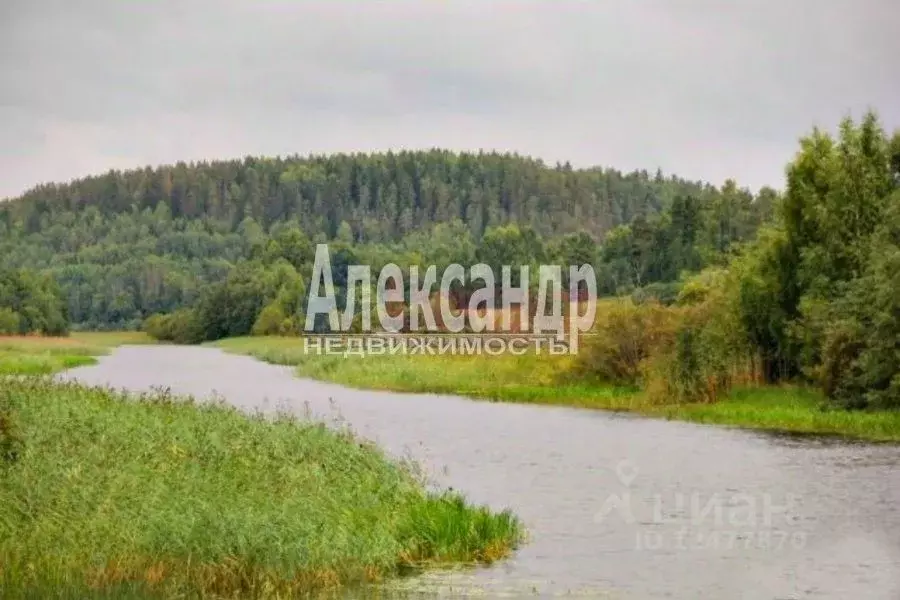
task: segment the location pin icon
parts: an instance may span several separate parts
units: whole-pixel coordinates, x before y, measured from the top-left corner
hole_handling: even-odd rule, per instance
[[[638,473],[637,467],[629,460],[625,459],[617,463],[615,471],[620,481],[624,486],[629,487],[636,477]]]

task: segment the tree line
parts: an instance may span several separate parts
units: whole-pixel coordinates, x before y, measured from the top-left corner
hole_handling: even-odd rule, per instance
[[[109,173],[64,184],[42,185],[0,206],[0,249],[8,266],[50,272],[60,284],[74,328],[134,329],[149,316],[194,306],[209,285],[227,281],[232,270],[247,262],[246,272],[270,269],[282,258],[303,278],[309,277],[315,243],[331,243],[337,261],[378,266],[392,261],[407,264],[471,264],[477,258],[493,264],[588,263],[595,266],[603,293],[614,294],[676,281],[682,272],[720,261],[733,244],[750,238],[770,214],[778,195],[768,188],[755,195],[729,181],[722,188],[642,171],[625,174],[612,169],[576,169],[512,155],[455,153],[435,151],[196,163]],[[656,292],[672,295],[665,285]]]
[[[724,264],[708,266],[683,281],[672,306],[631,303],[610,309],[598,325],[599,336],[593,348],[579,356],[581,370],[618,381],[641,382],[662,400],[715,401],[736,384],[744,382],[799,382],[816,385],[833,401],[848,408],[900,408],[900,130],[889,136],[873,112],[858,122],[845,118],[836,137],[818,129],[802,139],[799,152],[787,168],[787,185],[770,222],[766,223],[751,241],[741,245]]]

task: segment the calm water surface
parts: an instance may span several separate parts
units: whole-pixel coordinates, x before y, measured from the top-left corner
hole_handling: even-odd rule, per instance
[[[900,599],[900,447],[781,436],[563,408],[478,402],[454,397],[361,391],[294,377],[291,370],[202,347],[122,347],[93,366],[74,370],[64,377],[136,391],[162,386],[203,399],[216,394],[243,409],[288,410],[329,420],[340,418],[393,454],[416,458],[440,485],[461,489],[472,501],[514,510],[526,523],[532,539],[510,559],[491,568],[430,574],[403,583],[419,591],[445,596],[522,597],[781,599]]]

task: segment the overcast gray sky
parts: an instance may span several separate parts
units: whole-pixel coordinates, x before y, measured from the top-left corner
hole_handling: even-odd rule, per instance
[[[539,0],[245,1],[0,0],[0,197],[16,195],[35,184],[125,168],[183,160],[297,153],[434,147],[509,150],[573,164],[656,169],[719,184],[729,176],[752,188],[782,184],[784,163],[795,153],[797,138],[816,124],[832,128],[842,116],[876,107],[889,129],[900,125],[900,3],[895,0]]]

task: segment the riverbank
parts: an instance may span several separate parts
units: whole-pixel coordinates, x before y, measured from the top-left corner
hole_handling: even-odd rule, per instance
[[[0,336],[0,375],[48,375],[62,370],[96,363],[96,357],[108,353],[112,348],[127,344],[142,344],[157,343],[142,332],[74,332],[68,337],[14,336]]]
[[[815,390],[789,386],[736,389],[721,401],[711,404],[660,405],[651,403],[639,389],[613,386],[602,382],[577,379],[569,374],[571,356],[532,355],[468,356],[391,355],[358,357],[326,356],[305,353],[302,338],[250,337],[221,340],[211,345],[229,352],[249,355],[271,363],[296,367],[298,375],[360,388],[420,393],[452,394],[496,401],[547,404],[638,413],[650,417],[676,419],[702,423],[797,433],[837,435],[871,441],[900,442],[900,411],[847,411],[827,406],[823,397]]]
[[[0,585],[5,597],[283,597],[331,587],[373,581],[437,563],[491,562],[508,554],[521,538],[521,526],[513,515],[470,506],[457,494],[428,492],[413,467],[390,462],[380,450],[347,432],[295,420],[252,417],[218,404],[199,404],[158,393],[135,398],[106,390],[29,378],[7,380],[0,393],[0,539]]]

